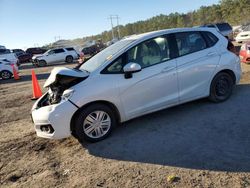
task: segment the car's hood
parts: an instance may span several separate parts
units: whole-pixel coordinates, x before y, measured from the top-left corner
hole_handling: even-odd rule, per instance
[[[250,35],[250,31],[244,31],[242,32],[241,32],[237,35],[239,36],[244,35],[248,35],[246,34]]]
[[[32,59],[34,59],[44,56],[43,54],[39,54],[37,55],[33,55]]]
[[[77,69],[72,69],[64,67],[57,67],[52,70],[50,75],[46,81],[44,85],[45,88],[50,86],[52,84],[59,81],[59,79],[63,77],[72,78],[85,78],[89,76],[89,73],[85,71],[75,70]]]

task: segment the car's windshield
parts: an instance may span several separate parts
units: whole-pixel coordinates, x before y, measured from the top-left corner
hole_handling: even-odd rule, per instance
[[[243,28],[243,31],[250,31],[250,25],[246,26]]]
[[[105,63],[107,61],[113,58],[111,57],[115,55],[119,52],[119,51],[123,49],[130,44],[130,43],[134,41],[131,39],[126,39],[119,41],[112,45],[108,47],[94,56],[86,62],[80,67],[80,70],[85,70],[89,72],[91,72],[95,70]]]
[[[51,50],[47,50],[47,51],[42,54],[44,55],[48,55]]]

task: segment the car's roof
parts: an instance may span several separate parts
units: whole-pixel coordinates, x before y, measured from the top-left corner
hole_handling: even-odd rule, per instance
[[[212,28],[208,28],[204,27],[200,28],[201,27],[197,28],[178,28],[168,29],[156,31],[149,32],[136,35],[132,35],[124,38],[126,40],[144,40],[148,38],[152,38],[153,37],[162,35],[167,34],[179,32],[197,31],[214,31],[212,32],[216,31],[217,33],[216,29]]]

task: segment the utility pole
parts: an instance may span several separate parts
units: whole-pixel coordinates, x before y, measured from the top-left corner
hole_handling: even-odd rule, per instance
[[[118,39],[120,39],[120,32],[119,25],[119,21],[120,17],[119,19],[118,15],[116,15],[117,23],[117,29],[118,35]]]
[[[113,23],[113,19],[116,19],[117,23],[117,28],[118,38],[120,38],[120,34],[119,23],[119,19],[120,19],[118,15],[110,15],[108,19],[110,19],[111,23],[112,31],[112,38],[113,40],[115,38],[114,29]]]
[[[61,36],[54,36],[54,37],[55,43],[56,41],[61,39]]]
[[[111,14],[110,17],[107,19],[110,19],[111,23],[112,33],[112,39],[116,38],[115,37],[114,35],[113,24],[113,19],[112,21],[113,17]]]

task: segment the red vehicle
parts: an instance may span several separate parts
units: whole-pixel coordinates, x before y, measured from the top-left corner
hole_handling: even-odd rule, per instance
[[[241,62],[245,63],[249,63],[250,65],[250,42],[248,42],[244,44],[241,46],[239,57],[240,55]]]

